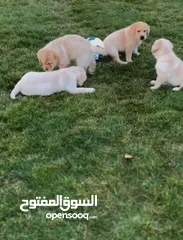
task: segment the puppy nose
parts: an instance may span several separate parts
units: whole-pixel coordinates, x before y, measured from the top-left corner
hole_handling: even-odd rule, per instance
[[[140,40],[144,40],[144,36],[142,36],[141,35]]]

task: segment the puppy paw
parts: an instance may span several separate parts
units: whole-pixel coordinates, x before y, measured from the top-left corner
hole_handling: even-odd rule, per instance
[[[77,86],[81,87],[82,86],[83,86],[84,81],[78,81],[77,84]]]
[[[127,63],[129,63],[133,62],[133,60],[128,60]]]
[[[157,81],[153,80],[149,83],[152,85],[155,85],[155,82]]]
[[[93,88],[89,88],[89,91],[87,92],[91,93],[95,92],[95,89]]]
[[[134,54],[137,54],[135,55],[139,56],[141,54],[138,52]]]
[[[150,87],[151,90],[156,90],[157,88],[153,86],[154,87]]]
[[[177,92],[178,91],[181,89],[178,87],[174,87],[172,90]]]
[[[59,69],[63,69],[67,67],[66,66],[62,64],[60,66],[59,64]]]
[[[95,71],[88,71],[90,75],[94,75],[95,73]]]

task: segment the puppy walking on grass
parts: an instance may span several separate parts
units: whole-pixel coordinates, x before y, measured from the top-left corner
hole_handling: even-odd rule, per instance
[[[24,95],[31,96],[35,95],[44,96],[48,96],[58,92],[65,91],[66,91],[72,94],[87,93],[92,93],[96,90],[93,88],[77,88],[77,86],[82,86],[84,82],[85,82],[87,78],[85,70],[82,68],[72,66],[74,67],[67,68],[60,70],[49,72],[32,72],[26,73],[16,85],[14,89],[12,91],[10,95],[11,99],[15,99],[17,94],[20,92]]]
[[[155,41],[152,47],[152,53],[156,59],[157,61],[155,68],[156,68],[157,75],[157,79],[150,82],[151,86],[152,84],[151,90],[153,90],[157,89],[162,85],[166,83],[168,83],[175,87],[171,90],[175,91],[179,91],[182,87],[183,89],[183,61],[179,58],[177,57],[173,51],[173,45],[169,40],[165,39],[160,39]]]

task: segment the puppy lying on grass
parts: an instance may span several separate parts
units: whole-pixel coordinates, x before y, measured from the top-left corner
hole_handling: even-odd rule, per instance
[[[64,36],[54,40],[49,43],[43,48],[38,51],[37,56],[40,63],[45,71],[52,71],[55,67],[64,68],[69,66],[71,60],[76,60],[76,62],[77,66],[81,67],[86,71],[90,71],[88,72],[92,74],[95,72],[96,64],[94,57],[94,52],[99,53],[103,50],[101,47],[97,47],[92,45],[89,41],[78,35],[66,35]]]
[[[138,22],[120,30],[114,32],[109,35],[104,39],[105,53],[102,54],[105,55],[110,55],[114,60],[115,61],[121,64],[125,64],[128,62],[132,62],[132,53],[135,53],[137,56],[141,54],[138,52],[138,48],[142,43],[148,36],[150,32],[150,28],[148,24],[143,22]],[[120,60],[118,51],[119,52],[125,52],[126,56],[126,62]]]
[[[65,91],[66,91],[72,94],[87,93],[92,93],[96,90],[93,88],[77,88],[77,85],[82,86],[84,82],[85,82],[87,78],[85,70],[82,68],[72,66],[74,67],[71,67],[60,70],[49,72],[30,72],[26,73],[16,85],[14,89],[12,91],[10,95],[11,99],[15,99],[17,94],[20,92],[24,95],[30,96],[35,95],[44,96],[48,96],[58,92]]]
[[[169,40],[165,39],[160,39],[155,41],[152,47],[152,54],[153,54],[157,61],[155,68],[156,68],[157,75],[157,79],[154,81],[149,82],[153,85],[150,90],[153,90],[158,89],[162,84],[168,83],[175,87],[171,90],[175,91],[179,91],[183,86],[183,64],[182,60],[177,57],[173,51],[173,45]]]

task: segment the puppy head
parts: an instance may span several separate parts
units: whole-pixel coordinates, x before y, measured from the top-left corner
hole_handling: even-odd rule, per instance
[[[159,39],[157,40],[156,40],[152,46],[152,50],[151,48],[152,53],[155,57],[158,56],[162,55],[167,54],[172,51],[173,51],[173,45],[169,40],[165,39]]]
[[[55,52],[49,49],[44,48],[40,50],[39,50],[37,54],[38,59],[40,63],[45,71],[52,71],[54,68],[55,67],[59,65],[59,58]]]
[[[135,38],[136,41],[142,41],[146,40],[150,32],[150,28],[148,24],[144,22],[139,22],[132,24],[130,27],[131,36],[134,38]]]
[[[82,68],[81,67],[77,67],[78,73],[77,82],[78,86],[82,86],[83,84],[87,79],[86,71]]]

